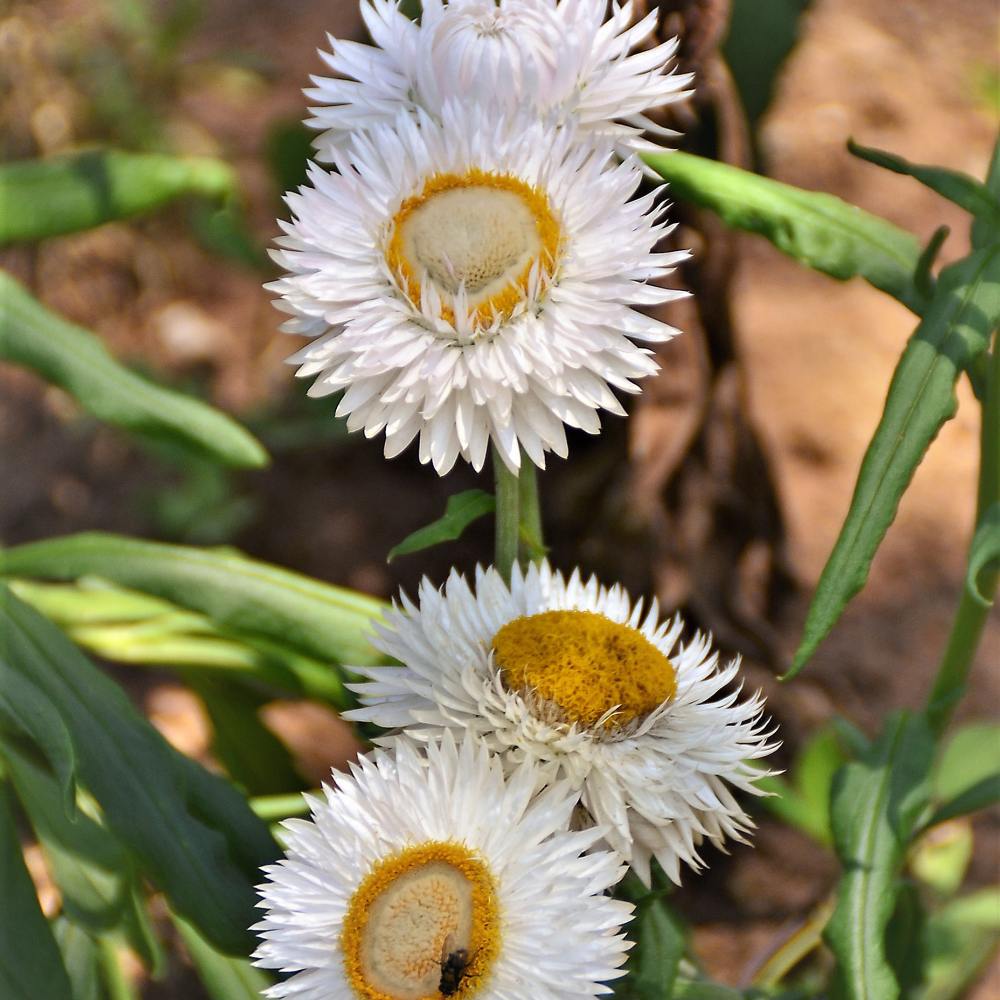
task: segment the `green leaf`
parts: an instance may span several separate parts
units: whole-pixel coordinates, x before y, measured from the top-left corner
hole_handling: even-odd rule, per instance
[[[218,625],[246,634],[261,636],[321,660],[360,665],[375,664],[383,660],[367,639],[373,619],[381,618],[384,602],[252,559],[233,549],[205,549],[148,542],[100,532],[92,532],[0,550],[0,575],[67,580],[89,575],[98,575],[118,584],[152,594],[208,616]]]
[[[482,516],[495,510],[495,500],[492,494],[475,488],[452,496],[448,499],[444,515],[430,524],[416,531],[390,550],[386,561],[390,562],[397,556],[416,552],[441,543],[458,539],[468,525]]]
[[[932,235],[927,245],[922,252],[914,274],[915,285],[921,295],[929,300],[933,295],[935,280],[932,270],[940,250],[950,232],[950,228],[946,225],[942,225]]]
[[[219,201],[232,197],[238,189],[237,175],[229,165],[219,160],[192,157],[182,158],[108,150],[24,161],[0,166],[0,246],[15,241],[33,241],[95,227],[106,222],[154,210],[183,195],[200,195]]]
[[[895,297],[914,312],[920,315],[928,304],[915,287],[913,277],[920,254],[920,244],[912,234],[831,195],[804,190],[706,159],[677,151],[643,155],[643,159],[670,184],[671,193],[716,212],[727,226],[762,235],[785,253],[816,270],[843,281],[859,275],[875,287]]]
[[[988,723],[981,722],[968,724],[959,728],[949,740],[940,757],[934,776],[934,797],[939,801],[953,799],[994,774],[1000,771],[1000,723]]]
[[[103,996],[99,979],[98,946],[93,937],[67,917],[59,915],[51,923],[52,933],[58,945],[64,966],[71,982],[73,1000],[102,1000]]]
[[[141,888],[141,879],[132,859],[108,829],[79,809],[73,818],[66,814],[56,780],[22,752],[15,743],[2,746],[4,760],[46,859],[49,870],[61,893],[63,910],[73,921],[95,936],[112,931],[120,931],[134,951],[155,974],[164,961],[161,945],[150,927]]]
[[[907,345],[890,384],[884,412],[864,458],[846,520],[818,584],[805,624],[803,640],[785,680],[798,672],[839,617],[846,604],[864,585],[875,552],[896,513],[899,501],[923,455],[943,424],[954,415],[957,404],[953,385],[963,368],[986,347],[993,328],[1000,320],[1000,245],[988,251],[978,251],[942,271],[932,303]]]
[[[896,173],[910,176],[1000,232],[1000,203],[987,186],[978,180],[964,173],[944,168],[914,164],[901,157],[876,149],[860,145],[849,139],[848,148],[853,155]]]
[[[975,218],[971,228],[971,242],[974,249],[981,249],[1000,239],[996,225],[983,218]],[[995,201],[1000,202],[1000,135],[994,147],[987,173],[985,185],[989,193]]]
[[[926,913],[921,903],[919,892],[911,882],[905,881],[899,885],[895,909],[886,929],[885,946],[886,959],[898,983],[901,999],[912,1000],[915,991],[924,978],[926,957],[921,946],[921,936],[925,928]]]
[[[237,467],[257,468],[267,465],[269,458],[262,445],[245,429],[227,415],[198,400],[160,386],[136,374],[113,359],[97,336],[48,310],[5,272],[0,271],[0,358],[31,368],[44,378],[62,388],[93,416],[139,434],[170,438],[226,464]]]
[[[897,877],[912,830],[926,807],[934,745],[929,727],[923,718],[898,714],[887,720],[886,731],[861,761],[844,765],[835,778],[832,794],[831,815],[835,847],[844,869],[837,907],[823,935],[837,960],[832,997],[854,1000],[896,1000],[900,988],[886,955],[886,931],[896,906],[899,885]]]
[[[177,908],[220,948],[235,953],[246,953],[253,941],[247,929],[255,917],[255,884],[261,866],[278,856],[276,843],[236,790],[172,748],[136,710],[120,688],[98,670],[52,624],[17,599],[6,587],[0,587],[0,631],[6,639],[0,660],[0,689],[6,690],[11,677],[31,676],[42,695],[60,715],[76,751],[78,779],[99,803],[107,825]]]
[[[0,666],[0,676],[4,676],[4,684],[0,685],[0,737],[3,733],[27,736],[40,747],[58,778],[63,808],[68,816],[75,816],[76,773],[76,754],[69,730],[58,712],[32,678],[18,674],[5,675]],[[0,643],[0,658],[6,654],[6,643]]]
[[[1000,887],[990,887],[955,900],[928,918],[923,937],[923,951],[927,958],[927,974],[924,986],[917,994],[918,1000],[958,1000],[991,960],[1000,941]]]
[[[190,923],[172,914],[175,924],[211,1000],[259,1000],[265,990],[273,984],[273,979],[261,970],[253,967],[248,959],[231,957],[220,953],[205,940]]]
[[[287,646],[260,637],[219,627],[204,615],[180,609],[177,605],[114,585],[94,577],[86,577],[71,585],[9,580],[9,586],[17,596],[60,626],[74,642],[103,659],[130,664],[196,669],[199,673],[236,673],[279,692],[326,701],[342,711],[356,702],[345,686],[341,674],[326,663],[302,655]]]
[[[3,748],[4,762],[47,861],[48,868],[62,895],[64,910],[72,920],[95,935],[116,928],[122,921],[125,908],[130,900],[131,863],[127,853],[109,832],[81,811],[72,820],[64,810],[57,781],[11,744]]]
[[[627,976],[615,982],[615,993],[620,997],[635,997],[641,1000],[656,1000],[671,996],[680,961],[685,951],[685,941],[682,927],[661,892],[647,890],[634,878],[629,878],[619,885],[618,895],[634,903],[636,908],[633,919],[629,926],[629,938],[635,943],[627,959]]]
[[[13,815],[9,786],[0,781],[0,885],[2,889],[0,908],[0,996],[7,1000],[73,1000],[71,985],[61,960],[59,951],[48,924],[39,906],[33,883],[25,866]]]
[[[970,548],[967,573],[965,584],[971,596],[984,606],[992,605],[991,597],[983,594],[979,587],[979,574],[1000,559],[1000,502],[995,502],[984,511],[975,532]]]
[[[940,900],[954,897],[967,875],[974,848],[974,835],[971,822],[950,823],[946,828],[934,830],[930,835],[918,836],[907,854],[907,871],[925,886],[929,886]],[[933,825],[929,821],[925,828]]]
[[[1000,802],[1000,773],[996,773],[981,780],[938,808],[928,822],[927,826],[933,826],[959,816],[987,808]]]

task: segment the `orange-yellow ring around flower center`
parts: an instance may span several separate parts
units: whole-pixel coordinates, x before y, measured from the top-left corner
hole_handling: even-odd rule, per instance
[[[560,250],[561,229],[545,193],[517,177],[472,167],[463,174],[441,173],[427,177],[420,192],[404,200],[391,222],[386,249],[386,261],[409,300],[420,309],[423,280],[431,281],[441,297],[441,319],[455,324],[455,296],[463,279],[473,321],[477,328],[491,325],[497,316],[507,321],[528,295],[531,270],[537,263],[543,282],[551,273]]]
[[[494,879],[485,860],[461,844],[453,842],[429,842],[404,849],[379,861],[362,881],[351,898],[340,936],[346,974],[356,995],[363,1000],[441,1000],[443,964],[453,953],[463,950],[467,961],[448,996],[461,1000],[476,993],[500,951],[500,926]]]
[[[676,678],[672,662],[638,630],[616,622],[599,613],[577,610],[555,610],[516,618],[498,630],[491,644],[505,686],[556,708],[563,721],[589,728],[599,725],[611,732],[634,720],[642,718],[676,695]],[[618,708],[613,716],[606,717],[610,710]]]

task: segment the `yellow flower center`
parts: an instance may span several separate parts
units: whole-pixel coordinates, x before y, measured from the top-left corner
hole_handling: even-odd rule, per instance
[[[349,902],[341,937],[346,973],[357,995],[364,1000],[440,1000],[441,996],[463,998],[475,995],[499,952],[500,941],[495,882],[484,860],[458,843],[430,842],[405,849],[380,861],[360,884]]]
[[[455,323],[455,297],[463,286],[475,327],[489,326],[497,316],[507,321],[528,295],[532,269],[537,263],[542,284],[550,275],[559,250],[560,228],[544,192],[513,176],[470,168],[464,175],[434,174],[425,181],[421,192],[405,200],[392,219],[386,253],[387,262],[411,302],[420,308],[423,282],[430,282],[442,299],[441,317],[450,323]]]
[[[542,717],[549,721],[574,723],[589,729],[600,723],[604,730],[617,731],[631,721],[642,718],[676,694],[675,672],[669,659],[636,629],[614,622],[602,614],[584,611],[549,611],[512,620],[499,630],[492,642],[501,676],[508,689],[538,700]],[[614,716],[604,718],[610,710],[616,710]]]

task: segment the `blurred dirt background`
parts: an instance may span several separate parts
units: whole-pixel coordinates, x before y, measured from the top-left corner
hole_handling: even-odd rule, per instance
[[[861,282],[840,284],[802,269],[758,238],[727,236],[709,218],[681,209],[678,243],[696,248],[692,266],[680,276],[698,295],[675,320],[688,333],[663,350],[664,374],[640,398],[629,423],[609,420],[600,439],[573,439],[571,464],[555,461],[540,478],[553,557],[563,567],[579,564],[685,610],[692,623],[712,630],[725,650],[744,654],[750,685],[764,687],[789,753],[827,717],[841,713],[872,734],[890,708],[919,706],[928,689],[956,602],[973,515],[978,431],[977,408],[965,381],[959,383],[960,411],[932,447],[873,566],[870,581],[800,678],[784,687],[773,680],[797,645],[809,598],[847,509],[861,456],[878,418],[891,372],[915,321],[903,307]],[[0,254],[0,264],[28,283],[51,308],[101,334],[115,354],[173,384],[193,389],[247,421],[273,449],[274,468],[255,475],[227,476],[146,447],[89,421],[65,396],[22,371],[0,366],[0,537],[6,545],[94,528],[195,543],[231,543],[256,556],[384,597],[490,558],[491,524],[476,524],[459,543],[386,565],[388,548],[441,513],[448,494],[490,481],[461,469],[443,483],[411,455],[386,463],[379,444],[341,435],[328,403],[307,400],[283,360],[294,348],[260,284],[269,274],[219,258],[192,239],[193,209],[179,207],[147,218]],[[225,157],[237,167],[246,191],[249,232],[261,247],[275,235],[280,191],[296,181],[306,147],[295,123],[305,115],[301,88],[324,67],[316,52],[325,34],[361,38],[355,0],[218,0],[178,4],[177,48],[159,56],[141,45],[136,5],[73,0],[0,5],[0,156],[9,160],[103,143]],[[817,0],[806,11],[763,118],[748,98],[750,133],[716,51],[725,36],[725,3],[663,4],[665,30],[686,28],[685,58],[700,69],[703,88],[688,114],[693,147],[745,165],[753,159],[777,179],[835,194],[928,238],[940,224],[952,225],[943,260],[964,254],[968,231],[960,211],[915,183],[854,159],[845,150],[846,138],[983,177],[997,126],[997,5],[979,0]],[[707,874],[688,877],[677,903],[694,925],[694,946],[714,977],[746,983],[762,960],[830,890],[836,873],[828,857],[803,836],[762,816],[755,848],[711,857]],[[194,698],[162,672],[115,671],[169,737],[195,756],[206,753],[206,729]],[[353,749],[337,722],[315,706],[275,704],[267,717],[318,780]],[[1000,619],[993,615],[960,717],[995,716],[1000,704]],[[970,885],[1000,877],[1000,818],[978,818]],[[147,984],[147,997],[195,997],[197,988],[181,969],[164,984]],[[1000,970],[995,966],[969,995],[979,1000],[1000,996]],[[743,24],[774,0],[743,0]]]

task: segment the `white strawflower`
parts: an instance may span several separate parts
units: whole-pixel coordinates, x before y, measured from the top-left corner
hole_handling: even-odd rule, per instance
[[[334,151],[336,174],[312,166],[311,185],[287,197],[294,216],[273,257],[291,273],[268,286],[282,297],[275,304],[295,317],[281,328],[318,339],[292,357],[301,377],[317,375],[311,396],[346,390],[337,412],[370,437],[385,430],[385,456],[396,456],[419,434],[419,457],[444,475],[460,455],[480,470],[491,439],[512,471],[520,467],[520,445],[538,467],[544,466],[546,450],[566,455],[565,425],[599,432],[598,409],[625,413],[609,387],[637,393],[633,380],[658,370],[650,351],[631,342],[668,340],[677,330],[629,308],[666,302],[686,294],[647,283],[667,274],[687,253],[652,253],[652,246],[668,231],[654,193],[630,200],[642,177],[633,159],[609,167],[607,142],[591,136],[576,143],[573,128],[552,129],[528,114],[487,120],[475,107],[446,106],[440,125],[421,112],[356,134],[347,149]]]
[[[753,825],[730,789],[759,794],[752,782],[765,773],[746,762],[771,753],[759,693],[740,701],[740,690],[727,690],[738,674],[738,660],[721,667],[708,639],[698,634],[690,643],[680,643],[681,619],[659,624],[655,599],[645,617],[620,586],[605,589],[593,578],[584,583],[577,570],[568,581],[544,563],[523,573],[515,567],[509,589],[495,569],[477,570],[475,591],[454,571],[441,591],[424,579],[416,606],[406,598],[377,629],[376,646],[402,663],[400,667],[354,668],[371,680],[357,686],[363,706],[346,717],[404,729],[417,739],[447,730],[460,731],[502,753],[510,766],[534,760],[554,779],[568,778],[582,793],[581,803],[594,823],[607,827],[606,842],[625,857],[648,886],[650,856],[655,856],[671,880],[680,881],[680,861],[699,869],[698,846],[704,839],[720,846],[728,836],[740,840]]]
[[[313,819],[285,822],[286,859],[264,869],[270,880],[260,887],[266,917],[254,928],[262,937],[255,964],[295,974],[267,991],[268,996],[309,1000],[430,1000],[452,996],[459,1000],[571,1000],[611,992],[605,981],[619,977],[629,944],[620,932],[633,907],[604,894],[625,872],[619,857],[602,850],[583,855],[598,839],[593,832],[570,832],[567,828],[577,797],[563,781],[534,795],[539,778],[531,765],[505,777],[503,765],[480,744],[456,745],[450,734],[421,748],[405,739],[396,740],[394,757],[379,749],[352,766],[352,773],[335,775],[336,789],[325,788],[325,799],[309,798]]]
[[[657,18],[655,9],[633,26],[634,4],[612,3],[610,20],[606,21],[607,0],[454,0],[450,3],[432,0],[423,3],[419,25],[402,14],[395,0],[369,0],[360,6],[375,47],[329,37],[332,54],[320,53],[331,68],[344,79],[312,78],[316,86],[305,94],[322,105],[309,109],[315,117],[306,124],[325,130],[314,142],[324,158],[332,147],[344,145],[352,132],[378,122],[392,124],[399,108],[413,114],[419,108],[439,118],[448,99],[503,103],[509,109],[526,102],[537,115],[561,123],[574,116],[581,128],[609,135],[620,151],[658,148],[640,139],[643,128],[667,137],[677,134],[653,124],[643,113],[689,96],[692,77],[671,72],[677,39],[639,50],[655,33]]]

